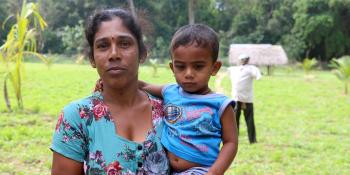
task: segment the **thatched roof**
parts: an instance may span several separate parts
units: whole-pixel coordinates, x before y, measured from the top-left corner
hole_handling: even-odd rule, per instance
[[[261,44],[232,44],[230,45],[229,58],[229,62],[232,66],[236,64],[238,60],[238,56],[241,54],[245,54],[251,57],[249,62],[250,64],[259,65],[280,65],[285,64],[289,61],[288,60],[287,56],[284,50],[281,45]]]

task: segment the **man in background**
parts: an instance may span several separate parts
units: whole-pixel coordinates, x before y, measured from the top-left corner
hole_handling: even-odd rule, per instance
[[[232,96],[237,103],[235,107],[236,119],[238,131],[239,131],[239,122],[240,118],[241,110],[243,110],[246,123],[247,126],[249,142],[252,144],[257,142],[256,137],[256,133],[254,121],[253,97],[253,80],[257,80],[261,78],[261,74],[259,70],[256,66],[248,64],[250,57],[245,54],[241,54],[238,58],[238,66],[232,66],[228,68],[231,80],[232,86]]]

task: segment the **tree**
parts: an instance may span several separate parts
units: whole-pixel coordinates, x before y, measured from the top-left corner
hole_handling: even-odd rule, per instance
[[[78,21],[76,25],[72,27],[68,26],[66,26],[60,31],[59,36],[61,36],[61,41],[63,45],[65,48],[65,53],[68,54],[72,54],[76,53],[80,54],[83,52],[84,48],[84,30],[83,21]]]
[[[132,15],[136,18],[137,18],[136,11],[133,0],[128,0],[128,3],[131,13],[132,11]]]
[[[142,25],[143,30],[149,30],[143,33],[145,33],[146,42],[147,46],[151,52],[151,58],[160,58],[159,62],[162,63],[168,61],[164,59],[169,58],[169,54],[168,47],[172,36],[176,29],[177,29],[181,26],[188,24],[187,5],[187,0],[166,0],[168,1],[160,0],[153,0],[151,1],[134,1],[136,7],[138,12],[142,12],[144,14],[139,16],[139,20],[149,21],[148,23]]]
[[[345,94],[348,94],[348,85],[350,82],[350,56],[344,56],[339,59],[332,59],[331,64],[332,67],[336,69],[337,70],[334,70],[335,75],[339,78],[339,80],[343,81],[345,86],[344,91]]]
[[[230,38],[230,44],[235,43],[274,44],[278,44],[282,43],[283,36],[289,34],[289,32],[293,26],[293,8],[291,8],[294,1],[290,0],[267,0],[263,1],[255,0],[248,0],[244,1],[236,0],[231,0],[230,3],[226,3],[226,6],[233,3],[235,7],[231,7],[226,13],[232,11],[231,18],[232,19],[231,28],[227,29],[226,36],[222,39]],[[227,1],[222,0],[221,4]],[[219,9],[222,8],[220,4]],[[222,9],[226,10],[226,7]]]
[[[320,0],[298,0],[294,2],[295,11],[294,15],[295,23],[292,32],[296,39],[304,41],[306,47],[303,53],[305,57],[314,57],[322,62],[328,62],[333,57],[337,57],[348,53],[350,49],[350,30],[348,26],[350,24],[349,20],[350,14],[350,1],[346,1],[332,0],[328,1]]]
[[[188,14],[189,24],[194,24],[195,22],[195,17],[194,13],[195,15],[194,11],[195,7],[194,8],[195,4],[195,0],[188,0]]]
[[[312,69],[317,63],[317,61],[313,58],[314,59],[305,58],[302,64],[302,67],[305,73],[308,74],[309,74],[309,73]]]
[[[121,7],[127,8],[128,6],[127,1],[123,0],[101,0],[97,1],[93,0],[65,0],[61,1],[53,0],[36,0],[40,2],[40,9],[41,13],[45,18],[48,24],[48,29],[44,31],[42,36],[43,40],[41,43],[43,43],[41,48],[43,52],[57,53],[61,54],[63,53],[68,54],[65,52],[71,50],[66,48],[68,47],[62,43],[62,32],[67,28],[75,28],[79,25],[78,22],[83,21],[85,22],[88,17],[93,14],[95,10],[104,8]],[[78,35],[83,35],[82,33]]]
[[[8,110],[11,111],[11,107],[8,96],[7,85],[7,81],[10,80],[13,86],[17,101],[19,109],[23,109],[22,90],[21,92],[22,78],[23,60],[25,54],[31,54],[47,62],[46,58],[36,52],[36,28],[31,28],[31,24],[35,26],[39,23],[40,28],[44,30],[46,23],[43,19],[39,13],[39,9],[36,3],[26,3],[26,1],[23,1],[22,7],[19,13],[16,14],[16,23],[12,25],[5,42],[0,48],[0,59],[5,65],[6,70],[4,74],[4,95]]]

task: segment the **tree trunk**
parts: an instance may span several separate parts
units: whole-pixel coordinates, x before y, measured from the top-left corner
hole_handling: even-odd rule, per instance
[[[129,7],[134,18],[136,19],[137,17],[135,8],[133,0],[128,0]]]
[[[347,82],[345,82],[345,94],[348,94],[348,89]]]
[[[194,7],[194,0],[188,0],[188,12],[189,24],[194,24],[195,22]]]
[[[22,86],[21,81],[21,72],[19,68],[16,68],[17,73],[18,74],[14,76],[17,76],[18,85],[17,86],[15,89],[16,96],[19,109],[22,110],[24,109],[23,100],[21,91],[22,87],[20,86]]]

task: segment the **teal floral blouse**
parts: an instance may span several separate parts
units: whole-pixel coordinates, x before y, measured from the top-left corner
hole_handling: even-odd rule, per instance
[[[139,143],[128,140],[118,135],[115,131],[115,126],[107,106],[103,103],[103,96],[98,91],[85,98],[71,103],[64,108],[59,117],[53,137],[51,150],[60,154],[66,157],[80,162],[84,162],[84,170],[85,174],[94,175],[144,175],[142,174],[156,175],[169,174],[169,163],[160,141],[163,124],[162,121],[163,114],[162,107],[162,102],[149,94],[149,99],[152,106],[152,114],[153,128],[146,134],[146,139],[143,143]]]

